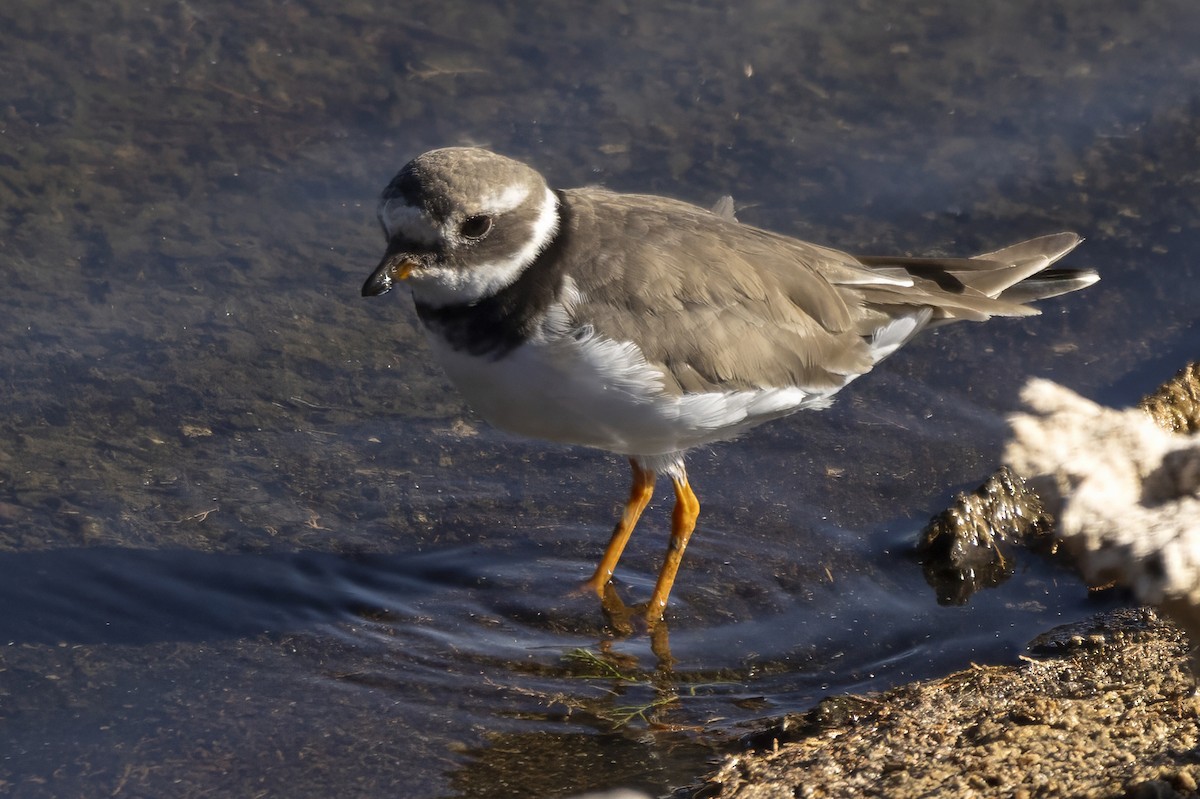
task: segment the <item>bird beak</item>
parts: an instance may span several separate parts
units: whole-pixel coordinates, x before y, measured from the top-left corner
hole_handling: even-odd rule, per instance
[[[362,287],[362,296],[378,296],[388,292],[393,286],[394,281],[408,279],[414,268],[418,267],[418,262],[410,256],[392,253],[387,253],[383,259]]]

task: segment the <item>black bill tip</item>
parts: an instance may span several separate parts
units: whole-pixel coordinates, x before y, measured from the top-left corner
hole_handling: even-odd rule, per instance
[[[372,274],[364,284],[361,290],[362,297],[369,297],[378,296],[387,293],[392,288],[392,281],[390,277],[381,270],[378,270]]]

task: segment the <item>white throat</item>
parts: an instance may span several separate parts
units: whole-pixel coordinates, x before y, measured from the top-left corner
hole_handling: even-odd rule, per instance
[[[478,264],[466,270],[435,267],[423,270],[409,279],[415,298],[423,304],[436,308],[450,305],[469,304],[493,295],[517,280],[523,271],[528,268],[553,239],[558,229],[557,197],[547,187],[527,242],[509,258]]]

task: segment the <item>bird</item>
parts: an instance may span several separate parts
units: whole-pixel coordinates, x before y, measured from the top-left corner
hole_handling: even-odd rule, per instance
[[[605,450],[629,459],[632,487],[603,555],[584,587],[602,597],[661,474],[669,478],[675,492],[668,549],[643,616],[651,628],[660,623],[701,507],[686,472],[685,454],[693,448],[734,438],[751,428],[801,410],[826,408],[838,392],[927,329],[955,321],[1036,315],[1029,303],[1085,288],[1100,279],[1095,270],[1049,268],[1082,241],[1070,231],[1047,235],[969,258],[856,256],[736,221],[726,200],[713,210],[657,195],[619,193],[599,187],[554,190],[540,172],[520,161],[478,147],[449,147],[425,152],[404,165],[382,192],[376,212],[386,240],[386,252],[361,289],[363,296],[377,296],[406,283],[433,354],[471,407],[492,425],[527,437]]]

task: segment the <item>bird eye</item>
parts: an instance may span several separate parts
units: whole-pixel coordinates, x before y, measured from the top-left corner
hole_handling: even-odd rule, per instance
[[[476,215],[467,218],[462,222],[459,232],[461,236],[467,239],[476,240],[481,239],[489,233],[493,225],[492,217],[485,215]]]

